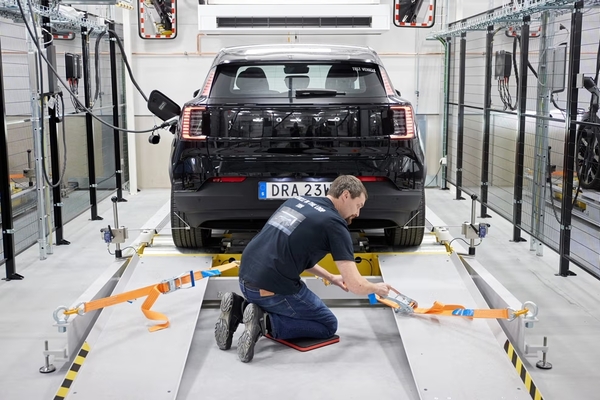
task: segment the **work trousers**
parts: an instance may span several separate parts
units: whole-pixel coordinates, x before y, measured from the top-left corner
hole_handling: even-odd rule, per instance
[[[276,294],[265,296],[260,294],[260,288],[253,287],[250,283],[240,280],[240,288],[243,295],[249,303],[254,303],[269,315],[271,329],[268,334],[276,339],[313,338],[329,338],[336,333],[338,325],[337,318],[318,296],[308,289],[302,281],[299,293],[291,295],[282,295]]]

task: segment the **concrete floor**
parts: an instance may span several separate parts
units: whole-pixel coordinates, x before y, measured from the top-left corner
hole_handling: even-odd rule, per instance
[[[529,251],[529,243],[511,243],[512,225],[494,214],[487,222],[491,223],[490,234],[477,249],[477,259],[508,289],[520,300],[530,300],[538,303],[540,321],[527,335],[527,342],[538,343],[547,335],[550,348],[548,359],[555,367],[550,370],[539,370],[534,366],[538,358],[525,358],[526,366],[545,399],[596,399],[600,390],[600,381],[596,366],[600,353],[597,338],[600,331],[600,282],[572,265],[577,276],[567,278],[557,277],[558,256],[546,248],[542,258]],[[51,347],[61,345],[62,337],[53,326],[52,312],[58,305],[71,305],[113,260],[100,236],[99,229],[109,224],[113,225],[112,204],[108,199],[99,204],[99,214],[104,217],[104,221],[89,221],[89,210],[65,226],[65,239],[71,241],[71,245],[56,247],[46,260],[40,262],[38,247],[34,246],[17,257],[17,272],[25,276],[23,281],[0,281],[0,307],[3,323],[0,327],[0,400],[52,399],[64,378],[64,372],[43,375],[37,371],[43,363],[42,349],[47,338]],[[322,392],[305,389],[295,392],[296,398],[358,398],[362,385],[347,384],[356,380],[372,381],[368,373],[374,366],[364,366],[358,358],[354,367],[351,359],[341,359],[330,371],[318,370],[321,374],[295,374],[287,384],[313,385],[318,379],[336,390]],[[128,203],[119,203],[119,223],[132,229],[144,227],[144,223],[169,200],[170,190],[144,190],[133,196],[128,196]],[[454,192],[431,188],[426,191],[428,205],[450,228],[454,237],[461,235],[459,225],[470,218],[471,202],[454,200]],[[257,359],[270,358],[271,362],[244,365],[255,370],[271,371],[279,360],[282,370],[295,371],[306,364],[303,357],[322,357],[334,350],[335,346],[312,355],[295,352],[263,338],[257,348]],[[219,375],[212,371],[211,386],[200,391],[196,384],[211,377],[199,374],[200,360],[198,365],[189,365],[184,374],[186,386],[181,388],[181,394],[197,394],[199,398],[224,398],[221,388],[228,383],[214,384]],[[221,368],[226,368],[231,361],[232,381],[237,383],[227,388],[227,397],[245,396],[241,385],[260,391],[263,384],[256,382],[244,382],[244,374],[234,352],[219,352]],[[191,350],[209,344],[203,341],[211,330],[210,313],[202,313],[197,327],[198,339],[193,342]],[[403,386],[403,377],[392,376],[387,385],[369,385],[369,397],[390,398],[390,381]],[[384,325],[378,337],[383,341],[373,349],[384,356],[391,345],[387,333],[393,326]],[[385,359],[384,365],[391,369],[405,361]],[[358,327],[347,327],[351,340],[357,340]],[[130,243],[137,236],[137,232],[130,232]],[[365,319],[372,326],[372,315]],[[268,391],[260,398],[269,399]],[[211,387],[220,392],[213,393]]]

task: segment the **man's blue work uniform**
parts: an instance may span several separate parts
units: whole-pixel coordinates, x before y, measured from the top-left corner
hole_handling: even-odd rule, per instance
[[[308,289],[299,277],[302,272],[315,266],[323,258],[330,252],[334,261],[354,260],[353,245],[347,223],[340,215],[329,198],[323,197],[297,197],[286,200],[269,220],[259,234],[252,239],[243,252],[239,271],[240,285],[243,294],[250,303],[254,303],[268,313],[271,327],[269,334],[275,338],[288,339],[302,337],[325,338],[331,337],[337,331],[337,319],[321,299]]]

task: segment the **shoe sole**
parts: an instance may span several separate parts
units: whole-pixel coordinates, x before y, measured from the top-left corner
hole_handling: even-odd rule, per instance
[[[219,349],[224,350],[228,350],[231,346],[232,338],[230,337],[229,322],[230,314],[233,308],[234,300],[234,296],[230,293],[226,293],[222,299],[220,306],[221,314],[215,326],[215,339]]]
[[[247,363],[253,359],[255,343],[260,335],[260,329],[258,323],[253,323],[255,316],[255,306],[251,304],[247,306],[243,316],[243,322],[245,326],[245,329],[238,341],[238,345],[237,350],[239,359],[243,362]]]

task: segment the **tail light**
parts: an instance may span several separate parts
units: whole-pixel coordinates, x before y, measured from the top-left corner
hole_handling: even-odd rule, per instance
[[[192,140],[206,140],[207,136],[202,134],[202,118],[203,114],[206,109],[205,107],[197,106],[188,106],[190,107],[185,107],[183,111],[181,135],[182,135],[183,139]]]
[[[386,181],[389,179],[388,178],[381,176],[358,176],[357,178],[362,182],[381,182]]]
[[[214,82],[215,69],[212,69],[209,74],[205,82],[205,84],[201,93],[202,98],[203,97],[208,97],[208,95],[212,86],[213,80]]]
[[[390,135],[390,139],[395,140],[401,140],[412,139],[416,136],[414,120],[413,111],[411,106],[392,106],[391,108],[393,115],[392,114],[394,132]]]
[[[214,177],[210,179],[211,182],[220,183],[239,183],[245,181],[246,177]]]
[[[380,69],[383,81],[387,96],[396,95],[396,94],[392,87],[391,82],[387,73],[382,67],[381,69]]]

